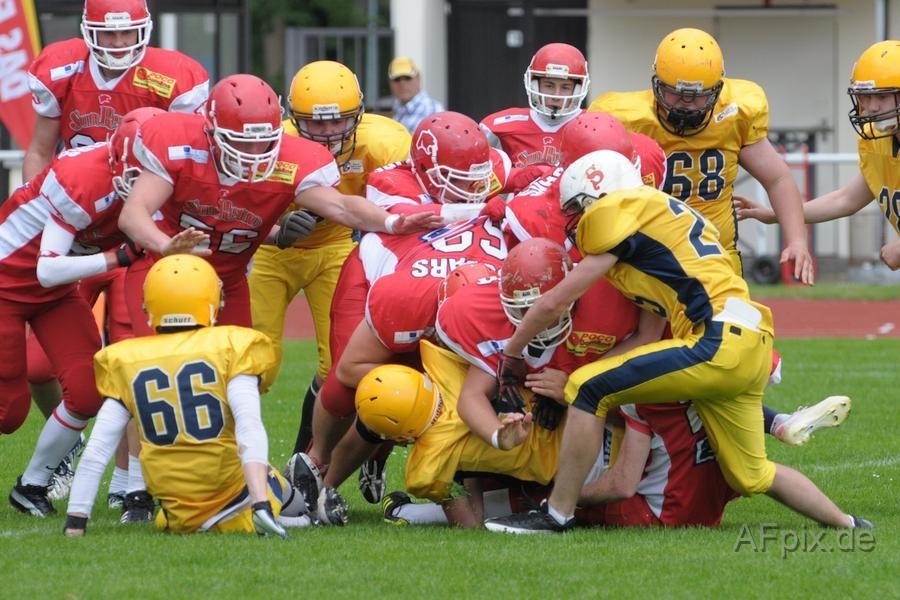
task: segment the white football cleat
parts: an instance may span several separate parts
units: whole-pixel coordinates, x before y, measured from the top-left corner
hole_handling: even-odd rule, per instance
[[[851,399],[846,396],[831,396],[810,407],[801,407],[792,413],[780,424],[773,430],[773,435],[786,444],[798,446],[806,443],[814,432],[823,428],[839,426],[848,417],[851,407]]]

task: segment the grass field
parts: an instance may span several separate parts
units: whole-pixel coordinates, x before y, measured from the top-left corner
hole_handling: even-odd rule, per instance
[[[844,341],[820,340],[779,340],[778,347],[784,358],[784,383],[772,389],[766,401],[775,408],[788,409],[834,394],[849,394],[854,400],[852,416],[840,429],[822,432],[803,448],[788,448],[770,438],[771,457],[805,471],[844,509],[873,520],[877,526],[870,538],[841,536],[837,531],[820,529],[767,498],[742,499],[731,504],[718,530],[583,530],[556,537],[518,538],[479,531],[394,527],[381,523],[379,507],[366,504],[351,481],[342,490],[352,509],[349,527],[299,530],[289,542],[238,535],[169,536],[146,527],[117,525],[117,515],[99,503],[85,539],[65,539],[61,534],[63,516],[41,521],[18,514],[4,502],[0,506],[0,598],[172,598],[391,597],[436,598],[486,596],[525,598],[558,597],[751,597],[900,597],[898,578],[900,463],[900,404],[896,358],[900,353],[900,340]],[[299,402],[313,369],[314,346],[309,342],[292,342],[287,345],[287,364],[275,389],[264,398],[264,416],[269,433],[271,463],[281,466],[286,460],[295,436]],[[36,409],[21,432],[1,440],[0,471],[4,495],[27,461],[41,424]],[[399,487],[403,451],[397,450],[389,465],[392,489]],[[762,543],[763,530],[774,539]]]

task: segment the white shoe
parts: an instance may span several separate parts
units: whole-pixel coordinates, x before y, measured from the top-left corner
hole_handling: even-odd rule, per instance
[[[806,443],[814,432],[822,428],[839,426],[847,417],[851,408],[851,399],[846,396],[831,396],[812,406],[799,408],[774,429],[773,435],[783,442],[789,445],[801,445]]]

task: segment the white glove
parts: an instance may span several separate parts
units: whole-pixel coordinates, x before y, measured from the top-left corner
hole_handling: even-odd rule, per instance
[[[274,240],[276,246],[282,249],[290,247],[295,242],[308,236],[312,231],[319,220],[317,216],[305,210],[298,210],[288,213],[282,222]]]
[[[290,539],[289,535],[281,525],[274,518],[270,502],[268,500],[255,503],[251,507],[253,512],[252,518],[257,534],[261,536],[275,535],[285,540]]]

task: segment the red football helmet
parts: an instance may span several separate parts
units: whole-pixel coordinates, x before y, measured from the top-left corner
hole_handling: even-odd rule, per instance
[[[448,111],[435,113],[425,118],[414,131],[410,151],[412,170],[423,190],[437,203],[479,203],[484,201],[490,190],[492,168],[490,147],[485,135],[476,122],[461,113]]]
[[[520,243],[510,251],[500,270],[500,298],[505,312],[511,323],[517,326],[521,323],[528,308],[532,306],[543,293],[549,290],[563,280],[572,267],[572,263],[564,247],[546,238],[531,238]],[[540,332],[529,344],[542,348],[552,348],[564,342],[572,330],[571,305],[562,314],[557,323]]]
[[[581,104],[588,92],[590,83],[587,62],[580,50],[568,44],[562,43],[552,43],[544,46],[536,52],[524,74],[524,84],[530,107],[540,114],[553,119],[570,115],[578,111]],[[574,81],[574,90],[571,96],[541,93],[539,80],[543,78],[566,79]],[[558,107],[548,106],[547,100],[562,101],[562,105]]]
[[[584,112],[565,125],[560,132],[559,145],[561,152],[560,166],[565,168],[582,156],[596,150],[606,149],[618,152],[630,160],[635,161],[636,157],[630,134],[618,119],[604,112]]]
[[[85,0],[81,29],[84,40],[101,66],[117,71],[126,70],[139,63],[142,59],[149,41],[152,28],[151,17],[145,0]],[[137,35],[135,43],[122,47],[113,47],[101,45],[99,38],[99,33],[136,31]]]
[[[283,130],[281,122],[282,108],[278,97],[270,86],[256,76],[245,74],[237,74],[222,79],[211,89],[206,108],[206,126],[220,170],[223,174],[241,181],[253,183],[266,180],[274,169],[280,146]]]
[[[115,191],[122,199],[126,199],[131,191],[133,181],[140,175],[141,169],[138,163],[131,160],[133,156],[133,146],[141,126],[153,117],[167,112],[161,109],[153,107],[142,107],[131,111],[122,118],[117,128],[109,140],[110,166],[113,174],[112,181]]]
[[[464,263],[451,271],[441,283],[438,290],[438,304],[439,306],[448,298],[464,287],[468,285],[481,282],[486,283],[490,281],[495,281],[497,276],[497,269],[493,265],[485,263]]]

